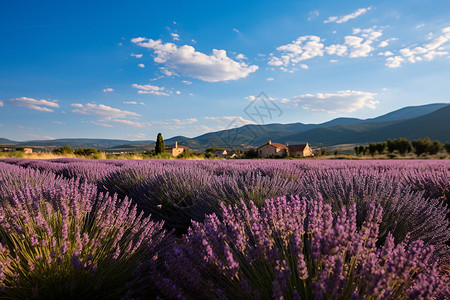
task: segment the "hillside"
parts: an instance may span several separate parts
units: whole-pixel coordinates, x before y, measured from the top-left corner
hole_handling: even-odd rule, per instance
[[[208,133],[192,138],[177,136],[165,140],[166,145],[174,145],[175,141],[192,149],[202,150],[211,147],[236,148],[244,148],[263,144],[269,139],[277,142],[294,144],[308,142],[314,146],[331,146],[341,144],[364,143],[380,141],[384,141],[389,138],[405,137],[411,140],[428,136],[433,140],[437,139],[443,142],[450,141],[450,105],[438,103],[426,105],[406,107],[372,119],[338,118],[319,124],[305,124],[301,123],[254,125],[246,125],[231,129]],[[144,151],[154,148],[155,141],[135,141],[104,139],[57,139],[53,140],[16,142],[8,139],[0,138],[0,146],[8,147],[34,147],[42,149],[50,149],[67,145],[73,148],[95,148],[110,151]]]

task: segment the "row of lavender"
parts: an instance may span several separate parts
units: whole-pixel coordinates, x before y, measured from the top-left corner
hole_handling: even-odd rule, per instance
[[[199,298],[240,299],[244,297],[288,299],[339,298],[412,298],[446,297],[449,293],[448,266],[450,259],[447,243],[450,239],[448,202],[450,197],[450,163],[446,161],[236,161],[130,161],[116,160],[94,161],[68,159],[52,160],[28,160],[10,159],[0,161],[0,298],[59,298],[63,295],[67,298],[151,298],[158,295],[164,298]]]

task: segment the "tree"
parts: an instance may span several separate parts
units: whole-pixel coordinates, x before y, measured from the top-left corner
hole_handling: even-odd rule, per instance
[[[158,133],[157,138],[155,149],[155,151],[156,155],[160,154],[165,153],[165,144],[161,133]]]
[[[377,151],[377,147],[376,143],[370,143],[368,147],[368,150],[372,157],[373,157],[376,151]]]
[[[434,155],[438,153],[440,151],[441,147],[441,143],[437,140],[434,141],[428,146],[427,151],[430,155]]]
[[[77,148],[76,150],[75,148],[74,154],[82,156],[88,156],[95,155],[99,154],[99,151],[97,149],[93,148]]]
[[[388,139],[386,144],[387,146],[388,151],[389,153],[393,153],[396,149],[397,151],[396,146],[396,144],[390,139]]]
[[[423,140],[419,139],[417,140],[413,140],[412,143],[411,143],[414,148],[415,152],[418,158],[421,154],[422,154],[427,152],[429,147],[431,144],[431,142],[429,138],[427,137]]]
[[[376,144],[376,148],[379,154],[381,154],[385,151],[386,147],[386,142],[381,142]]]
[[[253,159],[251,158],[256,158],[258,157],[258,153],[256,149],[250,149],[246,151],[245,152],[245,157],[248,158]]]
[[[359,156],[360,153],[359,148],[358,146],[355,146],[354,149],[356,155]]]
[[[359,148],[359,152],[361,155],[362,153],[364,157],[366,152],[366,147],[365,147],[362,145],[360,145]]]
[[[448,152],[446,153],[450,154],[450,142],[446,142],[443,147],[444,147],[444,149]]]
[[[399,139],[395,139],[393,142],[396,146],[396,148],[402,156],[405,156],[405,154],[410,152],[411,150],[411,145],[407,139],[405,138],[397,138]]]
[[[67,146],[60,147],[53,150],[53,153],[56,154],[73,154],[73,148],[72,150],[71,146],[65,145]]]

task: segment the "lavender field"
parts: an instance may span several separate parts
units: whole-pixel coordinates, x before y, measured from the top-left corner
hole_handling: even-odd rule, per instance
[[[246,161],[96,160],[64,159],[46,160],[2,159],[0,166],[0,299],[87,299],[91,298],[106,299],[246,299],[444,299],[450,296],[449,284],[450,264],[449,240],[450,160],[342,161],[300,161],[276,160]]]

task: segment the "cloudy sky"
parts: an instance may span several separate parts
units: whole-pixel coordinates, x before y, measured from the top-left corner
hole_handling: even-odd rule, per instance
[[[164,137],[183,135],[192,137],[208,132],[251,123],[319,123],[338,117],[371,118],[405,106],[450,101],[450,7],[448,0],[368,1],[225,1],[219,3],[215,1],[165,1],[158,4],[152,1],[3,1],[0,7],[0,137],[19,140],[87,137],[138,140],[155,139],[158,132],[162,132]]]

